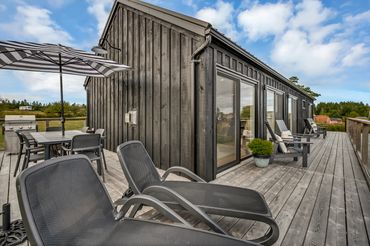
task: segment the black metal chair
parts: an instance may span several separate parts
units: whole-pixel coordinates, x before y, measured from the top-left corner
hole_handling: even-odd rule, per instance
[[[19,131],[18,130],[18,134],[21,136],[24,146],[23,146],[25,149],[25,155],[21,169],[21,171],[25,170],[28,166],[30,162],[36,162],[42,160],[44,160],[44,148],[42,147],[34,147],[33,142],[28,138],[27,137],[25,132]],[[14,175],[15,177],[18,169],[17,165],[16,164],[16,168],[15,170]]]
[[[308,153],[309,145],[313,143],[309,142],[301,141],[293,141],[289,140],[289,141],[284,140],[273,131],[269,123],[266,120],[265,124],[267,128],[267,129],[271,136],[271,140],[274,144],[274,148],[273,153],[270,159],[270,163],[272,163],[275,158],[284,158],[293,157],[293,161],[298,161],[298,157],[302,157],[302,164],[303,168],[308,166]],[[293,144],[293,147],[289,147],[292,146]],[[289,145],[291,146],[286,146]]]
[[[105,156],[104,151],[104,147],[105,137],[106,139],[104,132],[105,134],[105,130],[101,128],[100,128],[95,131],[95,134],[100,134],[101,138],[101,151],[104,163],[105,170],[107,170],[107,165]]]
[[[89,127],[83,127],[81,130],[81,132],[86,133],[89,129]]]
[[[21,159],[23,154],[25,153],[23,149],[24,149],[25,141],[24,143],[23,136],[18,132],[23,132],[25,137],[28,139],[31,146],[34,147],[34,152],[40,151],[40,152],[44,150],[44,148],[42,147],[35,148],[37,147],[37,144],[29,133],[30,132],[26,131],[19,129],[20,130],[16,130],[15,132],[18,138],[19,142],[19,150],[17,156],[17,161],[15,167],[13,176],[15,177],[18,171]]]
[[[178,209],[186,210],[206,224],[215,231],[222,233],[226,233],[220,226],[209,217],[207,213],[258,221],[262,222],[270,226],[270,229],[266,235],[254,240],[254,242],[270,245],[274,243],[278,238],[279,234],[279,229],[262,194],[254,190],[243,188],[208,183],[192,172],[182,167],[170,167],[161,178],[145,148],[140,141],[129,141],[118,146],[117,151],[121,166],[132,192],[137,195],[143,194],[150,195],[160,200],[169,206]],[[169,174],[175,172],[179,172],[197,182],[175,181],[167,181],[166,179]],[[129,196],[131,190],[127,190],[124,195]],[[133,211],[140,209],[137,205]]]
[[[314,135],[316,137],[320,137],[320,135],[323,135],[324,140],[325,139],[327,135],[327,131],[326,128],[318,126],[314,121],[312,118],[306,118],[308,119],[304,119],[305,127],[304,132],[310,134]]]
[[[287,142],[286,144],[289,146],[289,141],[295,142],[299,142],[303,140],[303,141],[310,142],[311,138],[315,136],[311,134],[296,134],[298,133],[292,134],[291,132],[287,127],[284,121],[285,120],[276,120],[276,124],[279,132],[280,132],[280,136],[283,140]],[[308,145],[308,153],[310,153],[310,145]]]
[[[102,167],[102,161],[101,138],[100,134],[83,134],[79,135],[76,135],[72,138],[70,147],[62,146],[63,151],[67,153],[68,154],[82,154],[88,157],[90,161],[96,161],[97,165],[97,170],[98,172],[102,177],[105,183],[104,170]]]
[[[133,197],[126,200],[119,212],[113,205],[108,193],[91,166],[90,162],[85,156],[79,155],[66,156],[46,161],[41,165],[31,167],[18,176],[16,184],[18,200],[21,214],[30,245],[161,245],[165,246],[176,245],[257,245],[253,243],[236,239],[227,235],[223,235],[193,228],[182,218],[167,206],[155,198],[143,195]],[[171,225],[157,222],[134,219],[135,213],[127,214],[129,208],[136,205],[143,205],[152,207],[167,218],[175,223]]]

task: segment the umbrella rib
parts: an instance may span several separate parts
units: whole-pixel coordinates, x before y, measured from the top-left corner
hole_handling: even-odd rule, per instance
[[[80,58],[79,57],[75,57],[76,60],[78,60],[78,59],[85,63],[85,64],[93,69],[103,76],[106,77],[108,76],[106,76],[98,70],[91,66],[91,65]],[[104,67],[110,69],[108,67],[103,65],[99,63],[99,65],[103,66]]]
[[[42,56],[38,56],[39,58],[44,60],[47,61],[49,60],[50,62],[55,64],[56,65],[60,65],[59,63],[54,60],[48,55],[46,54],[42,51],[38,51],[38,52],[43,54],[44,56],[48,58],[48,59],[43,58]],[[36,53],[37,55],[39,54],[37,53]]]

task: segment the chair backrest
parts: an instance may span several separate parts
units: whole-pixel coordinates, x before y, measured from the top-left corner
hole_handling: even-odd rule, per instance
[[[19,129],[15,131],[16,134],[18,138],[20,143],[24,143],[24,141],[23,136],[19,133],[23,130],[19,130]]]
[[[19,138],[19,136],[21,137],[23,142],[26,146],[26,147],[30,148],[31,146],[31,144],[29,138],[27,138],[26,133],[25,131],[17,131],[17,135]]]
[[[284,139],[293,139],[293,136],[291,132],[287,127],[284,121],[282,120],[276,120],[276,122],[278,129],[280,132],[280,136]]]
[[[71,150],[74,151],[92,151],[96,150],[100,148],[101,141],[101,137],[100,134],[83,134],[79,135],[75,135],[72,139],[71,144]]]
[[[95,133],[96,134],[100,134],[102,138],[104,136],[105,130],[101,128],[100,128],[96,130]]]
[[[87,158],[81,155],[74,155],[72,156],[66,156],[46,161],[40,165],[36,165],[27,169],[18,176],[17,181],[17,192],[18,200],[22,217],[27,233],[28,239],[32,245],[74,245],[74,240],[85,231],[89,229],[96,230],[108,223],[115,223],[112,212],[113,208],[112,203],[105,188],[99,179],[90,162]]]
[[[265,124],[269,133],[270,133],[270,135],[273,141],[275,142],[277,141],[274,131],[273,131],[271,126],[270,125],[268,121],[265,121]]]
[[[308,129],[313,131],[313,133],[317,133],[318,128],[316,124],[312,118],[308,118],[304,120],[305,122],[305,124]]]
[[[45,131],[48,132],[58,131],[62,131],[62,127],[46,127]]]
[[[117,147],[117,152],[121,166],[131,189],[132,189],[135,194],[140,194],[147,186],[158,184],[160,181],[160,177],[158,173],[152,160],[146,150],[143,144],[139,141],[129,141],[122,144]]]
[[[88,131],[89,127],[83,127],[81,130],[81,132],[86,133]]]

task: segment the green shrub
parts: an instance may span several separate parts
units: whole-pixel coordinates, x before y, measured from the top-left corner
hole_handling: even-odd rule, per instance
[[[249,149],[251,150],[254,156],[269,156],[272,154],[273,150],[273,146],[272,142],[258,138],[254,138],[248,145]]]

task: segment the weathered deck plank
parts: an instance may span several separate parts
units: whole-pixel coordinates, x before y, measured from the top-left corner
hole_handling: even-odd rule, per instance
[[[279,160],[265,168],[257,168],[251,159],[247,160],[230,170],[220,174],[214,183],[224,184],[255,189],[263,194],[279,226],[281,236],[275,245],[369,245],[370,213],[370,192],[348,138],[345,133],[334,133],[330,132],[326,140],[321,139],[315,139],[309,157],[310,166],[306,168],[301,168],[301,160],[295,162],[291,160]],[[218,216],[210,216],[233,235],[239,238],[249,239],[258,237],[267,232],[267,226],[261,223],[240,219]],[[128,186],[115,153],[106,152],[108,168],[105,185],[113,201],[118,199]],[[0,171],[0,203],[6,202],[9,164],[13,170],[16,156],[9,156],[0,151],[0,162],[3,158],[2,167]],[[12,205],[12,220],[20,218],[15,188],[15,178],[11,177],[10,182],[10,194],[9,199]],[[152,210],[145,208],[139,216],[140,218],[159,220],[170,222]],[[181,211],[180,214],[196,227],[208,230],[209,228],[191,215]],[[172,174],[171,179],[184,179]]]

